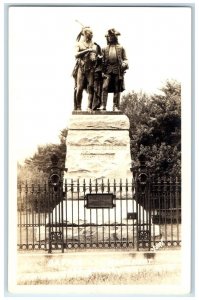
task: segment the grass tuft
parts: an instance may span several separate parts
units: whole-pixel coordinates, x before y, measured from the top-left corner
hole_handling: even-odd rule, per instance
[[[180,282],[180,270],[172,271],[152,272],[147,270],[143,270],[137,273],[130,273],[132,274],[126,273],[122,274],[108,273],[93,273],[86,277],[66,277],[62,279],[55,279],[51,280],[47,279],[40,279],[38,278],[34,280],[19,281],[17,285],[90,285],[105,284],[110,285],[108,284],[115,285],[132,285],[147,284],[151,285],[162,284],[176,284]]]

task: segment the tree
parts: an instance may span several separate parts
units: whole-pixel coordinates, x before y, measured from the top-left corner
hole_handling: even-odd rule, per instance
[[[60,144],[50,144],[42,145],[38,146],[37,152],[31,157],[26,159],[24,164],[23,166],[19,164],[18,165],[18,182],[24,183],[28,181],[29,181],[34,184],[35,183],[36,184],[40,182],[48,181],[49,173],[49,168],[52,164],[51,159],[52,154],[55,153],[59,158],[59,167],[63,169],[65,167],[66,147],[66,143],[67,131],[68,130],[64,129],[60,132]]]
[[[122,97],[121,110],[129,117],[130,123],[130,132],[131,148],[132,162],[135,167],[139,164],[138,157],[143,153],[146,157],[146,163],[153,174],[160,176],[166,175],[169,176],[179,176],[181,172],[181,87],[179,83],[175,81],[167,81],[164,86],[160,89],[160,93],[155,95],[149,96],[141,92],[136,94],[134,91]]]
[[[31,157],[26,159],[24,165],[20,165],[18,162],[18,183],[19,187],[18,192],[18,198],[17,203],[20,210],[25,210],[29,209],[38,212],[46,212],[53,209],[60,200],[60,193],[54,193],[53,194],[51,190],[51,196],[49,196],[50,191],[48,188],[48,181],[50,173],[50,168],[52,164],[51,159],[52,154],[56,154],[59,159],[58,166],[63,169],[65,165],[66,149],[66,144],[67,130],[63,129],[60,133],[60,144],[52,144],[42,145],[38,146],[37,152]]]

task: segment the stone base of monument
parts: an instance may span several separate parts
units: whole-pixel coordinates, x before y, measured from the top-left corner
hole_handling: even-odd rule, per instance
[[[68,126],[67,145],[67,150],[65,166],[67,170],[64,175],[64,184],[65,198],[62,204],[63,213],[60,214],[60,208],[58,205],[54,210],[52,219],[56,221],[56,216],[61,215],[63,219],[59,218],[59,222],[67,224],[67,235],[70,239],[70,228],[69,224],[75,224],[77,228],[72,226],[71,230],[73,238],[77,233],[83,241],[85,237],[93,239],[98,238],[113,240],[121,239],[121,235],[134,237],[136,234],[136,220],[127,220],[127,213],[139,213],[139,223],[150,223],[147,211],[139,205],[137,207],[134,198],[134,184],[131,169],[130,143],[129,130],[130,125],[128,117],[120,112],[102,112],[98,111],[88,112],[82,112],[74,111],[70,118]],[[98,197],[97,204],[93,209],[87,206],[85,198],[87,194],[94,194]],[[108,208],[103,197],[106,193],[114,195],[113,206]],[[86,224],[92,224],[92,229],[83,226]],[[116,224],[121,224],[123,227],[116,228]],[[159,230],[156,230],[155,235],[159,235]],[[65,230],[62,235],[66,236]],[[143,230],[147,229],[143,227]]]
[[[68,127],[67,146],[67,152],[65,166],[68,171],[64,174],[64,179],[100,179],[104,178],[108,179],[125,179],[127,178],[132,179],[132,175],[130,170],[131,166],[130,146],[129,129],[129,120],[127,116],[122,113],[93,111],[95,112],[74,112],[70,119]]]

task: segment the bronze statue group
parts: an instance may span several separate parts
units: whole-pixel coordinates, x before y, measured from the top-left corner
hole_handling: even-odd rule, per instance
[[[75,80],[74,97],[74,110],[81,111],[82,109],[82,101],[83,91],[86,90],[88,94],[88,98],[87,111],[92,111],[99,110],[106,111],[108,95],[108,93],[113,93],[113,111],[119,111],[120,103],[120,93],[125,89],[124,84],[124,76],[125,72],[128,68],[128,62],[125,49],[119,44],[118,39],[119,33],[114,28],[109,30],[105,36],[107,40],[107,46],[102,49],[97,43],[93,42],[93,33],[90,27],[83,27],[77,38],[76,51],[75,55],[76,63],[72,74]]]

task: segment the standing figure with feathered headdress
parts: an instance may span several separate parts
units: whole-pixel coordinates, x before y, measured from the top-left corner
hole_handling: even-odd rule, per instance
[[[94,110],[100,107],[101,89],[101,84],[98,84],[101,76],[101,61],[102,57],[101,53],[101,49],[99,45],[93,42],[92,37],[93,39],[93,33],[90,27],[83,27],[80,33],[77,38],[77,41],[75,51],[76,64],[73,72],[73,76],[75,80],[74,106],[74,110],[81,110],[83,91],[86,90],[88,94],[88,103],[87,110],[89,111]]]

